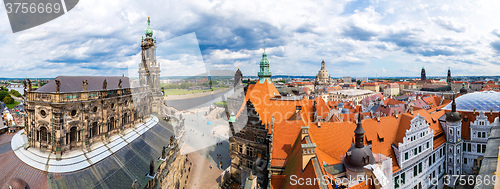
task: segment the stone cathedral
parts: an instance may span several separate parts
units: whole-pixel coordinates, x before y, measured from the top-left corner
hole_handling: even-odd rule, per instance
[[[156,59],[156,41],[153,37],[153,32],[150,26],[150,20],[148,16],[148,25],[141,43],[142,53],[142,59],[139,65],[139,85],[135,87],[128,77],[104,76],[59,76],[36,90],[32,89],[28,78],[25,82],[25,99],[24,106],[26,110],[25,123],[26,127],[25,131],[29,141],[29,146],[55,152],[59,158],[64,151],[85,148],[96,142],[105,140],[111,136],[120,133],[142,121],[152,113],[161,113],[161,106],[163,98],[159,85],[160,79],[160,66]]]

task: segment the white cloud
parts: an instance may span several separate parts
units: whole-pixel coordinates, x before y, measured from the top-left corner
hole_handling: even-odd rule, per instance
[[[265,40],[273,74],[315,75],[323,58],[327,63],[331,76],[340,77],[350,73],[354,76],[418,76],[422,65],[436,70],[435,74],[445,75],[448,66],[462,68],[456,73],[465,75],[484,74],[497,74],[500,61],[492,42],[498,41],[498,31],[488,18],[499,17],[500,2],[443,1],[370,1],[366,7],[357,8],[352,12],[345,13],[347,1],[268,1],[264,0],[246,1],[203,0],[199,1],[109,1],[83,0],[70,12],[46,24],[14,34],[10,33],[8,17],[0,17],[0,56],[2,77],[54,77],[58,75],[121,75],[124,69],[139,64],[140,40],[146,26],[146,18],[150,14],[152,27],[158,42],[158,59],[162,66],[162,76],[173,75],[186,75],[205,71],[212,68],[234,70],[239,66],[244,75],[256,75]],[[176,41],[169,40],[196,31],[195,37],[180,38]],[[0,15],[6,15],[4,9],[0,9]]]

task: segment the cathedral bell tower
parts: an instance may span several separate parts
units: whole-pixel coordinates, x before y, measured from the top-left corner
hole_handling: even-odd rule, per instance
[[[161,112],[161,101],[163,100],[163,96],[160,89],[160,65],[156,59],[156,38],[153,38],[153,31],[150,26],[150,17],[148,17],[148,25],[145,31],[145,38],[143,37],[141,41],[141,62],[139,65],[139,82],[140,86],[147,86],[151,92],[152,96],[152,112]]]

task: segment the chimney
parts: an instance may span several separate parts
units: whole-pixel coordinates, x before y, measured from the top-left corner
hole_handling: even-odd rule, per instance
[[[380,112],[376,112],[376,116],[377,122],[380,122]]]
[[[410,107],[410,111],[409,109],[411,115],[413,115],[413,107]]]
[[[394,115],[397,120],[398,118],[398,110],[394,110]]]
[[[307,164],[311,159],[311,158],[315,157],[315,152],[316,144],[314,143],[309,143],[305,144],[301,144],[302,150],[302,170],[304,170]]]
[[[301,129],[301,140],[303,140],[307,135],[308,137],[308,131],[309,127],[307,126],[302,126]]]

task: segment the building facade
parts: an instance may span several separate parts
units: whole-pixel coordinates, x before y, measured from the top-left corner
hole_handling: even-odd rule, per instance
[[[258,116],[253,104],[250,100],[246,102],[247,116],[248,120],[246,124],[241,130],[231,137],[229,139],[230,146],[231,166],[230,170],[232,179],[240,184],[244,184],[246,179],[251,175],[255,175],[257,177],[258,183],[261,187],[267,186],[268,181],[267,176],[267,167],[269,159],[269,144],[268,131]],[[243,119],[242,117],[237,119]]]
[[[315,86],[325,86],[332,85],[333,83],[333,81],[325,67],[325,64],[324,59],[321,63],[321,68],[318,73],[315,80]]]
[[[152,37],[153,33],[149,25],[150,21],[148,17],[148,27],[145,33],[147,38],[142,41],[142,61],[139,66],[139,86],[132,86],[132,82],[126,77],[98,76],[59,76],[34,92],[30,87],[26,89],[24,106],[26,111],[25,123],[26,127],[25,131],[29,141],[29,146],[48,150],[56,153],[58,159],[64,151],[85,148],[98,141],[106,140],[111,136],[122,132],[140,122],[153,112],[160,112],[161,108],[162,95],[159,88],[159,77],[160,67],[156,60],[156,42]]]

